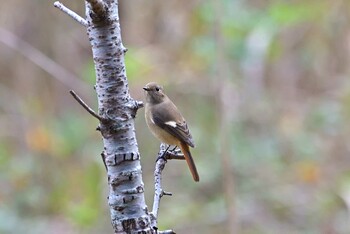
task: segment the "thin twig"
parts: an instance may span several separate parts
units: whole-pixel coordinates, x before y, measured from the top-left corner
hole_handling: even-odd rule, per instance
[[[101,17],[105,15],[106,11],[106,7],[104,2],[100,0],[86,0],[91,6],[91,10],[99,17]]]
[[[70,90],[70,93],[81,106],[88,112],[93,116],[99,120],[101,123],[104,119],[100,116],[91,108],[72,90]]]
[[[164,231],[160,231],[156,233],[160,234],[177,234],[172,230],[166,230]]]
[[[86,27],[87,25],[87,21],[76,13],[65,6],[60,2],[58,1],[57,0],[54,4],[54,6],[71,17],[76,21],[82,25]]]
[[[53,77],[69,88],[75,87],[81,91],[89,90],[87,84],[82,81],[76,76],[61,66],[39,50],[34,47],[30,44],[11,32],[6,30],[7,29],[0,28],[0,41],[9,47],[15,50],[31,61],[39,67],[48,73]]]
[[[172,196],[172,193],[171,192],[167,192],[163,190],[162,192],[163,196]]]
[[[178,151],[171,152],[167,151],[167,153],[165,155],[165,159],[170,160],[185,160],[185,158],[183,154],[181,153],[176,152]]]

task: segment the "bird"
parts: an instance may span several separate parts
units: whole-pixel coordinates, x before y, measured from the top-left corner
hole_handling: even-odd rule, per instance
[[[179,147],[184,156],[194,180],[194,181],[199,182],[199,175],[189,147],[195,147],[194,142],[186,121],[176,106],[164,92],[163,87],[154,82],[150,82],[143,88],[145,91],[145,116],[146,122],[150,130],[155,137],[162,142],[169,145],[173,145]]]

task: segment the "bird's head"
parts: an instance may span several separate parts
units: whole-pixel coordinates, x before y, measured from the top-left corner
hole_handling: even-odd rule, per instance
[[[163,102],[166,97],[166,95],[164,94],[162,86],[161,86],[154,82],[150,82],[144,87],[142,88],[145,90],[146,102],[148,103],[157,104]]]

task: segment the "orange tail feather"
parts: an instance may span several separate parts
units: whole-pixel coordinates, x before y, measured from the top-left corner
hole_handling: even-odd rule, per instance
[[[183,153],[189,168],[194,180],[194,181],[198,182],[199,180],[199,175],[193,159],[189,149],[189,146],[185,143],[181,142],[180,144],[180,148],[182,152]]]

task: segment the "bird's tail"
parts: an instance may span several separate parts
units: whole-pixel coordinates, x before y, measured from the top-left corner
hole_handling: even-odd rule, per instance
[[[194,181],[198,182],[199,181],[199,177],[194,161],[190,152],[189,147],[186,143],[181,142],[180,146],[182,153],[183,153],[189,168],[194,180]]]

